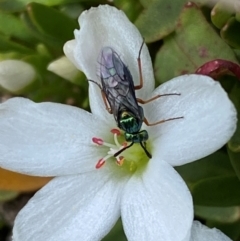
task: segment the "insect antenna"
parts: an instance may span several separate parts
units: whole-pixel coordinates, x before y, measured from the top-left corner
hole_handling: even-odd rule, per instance
[[[114,157],[116,157],[124,151],[129,148],[135,143],[133,141],[131,144],[125,147],[114,154]]]
[[[140,144],[148,157],[151,158],[152,158],[152,155],[148,152],[146,148],[141,141]]]

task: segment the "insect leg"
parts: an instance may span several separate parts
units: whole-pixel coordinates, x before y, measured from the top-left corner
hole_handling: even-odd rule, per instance
[[[138,58],[137,57],[138,64],[139,74],[140,80],[140,84],[135,86],[134,87],[135,90],[140,89],[143,87],[143,78],[142,74],[141,59],[140,57],[141,53],[144,43],[144,39],[140,48]]]
[[[101,88],[101,92],[104,103],[107,111],[111,114],[112,114],[112,109],[109,107],[108,102],[106,96],[106,95],[102,89]]]
[[[146,154],[149,158],[152,158],[152,156],[147,150],[145,145],[141,142],[140,143],[141,147],[142,147]]]
[[[124,151],[129,148],[135,143],[133,141],[131,144],[125,147],[114,154],[114,157],[116,157]]]
[[[88,81],[93,83],[96,84],[102,91],[102,86],[97,82],[93,80],[89,79],[87,79]]]
[[[143,100],[139,98],[137,98],[137,101],[142,104],[145,104],[150,102],[158,98],[165,96],[169,96],[176,95],[180,96],[182,94],[178,93],[168,93],[170,94],[157,95],[154,97],[148,100]]]
[[[171,118],[163,120],[153,123],[149,123],[147,119],[144,117],[144,120],[143,120],[146,125],[148,126],[152,126],[163,123],[169,121],[178,119],[182,119],[185,117],[181,116],[183,117],[179,117]]]
[[[97,82],[93,80],[88,79],[88,81],[93,83],[97,85],[101,90],[102,97],[106,108],[109,113],[112,114],[112,110],[111,109],[108,105],[107,99],[105,94],[103,90],[101,85]]]

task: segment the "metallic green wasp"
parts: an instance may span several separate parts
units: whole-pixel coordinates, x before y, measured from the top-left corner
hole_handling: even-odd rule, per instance
[[[150,158],[152,157],[146,147],[146,142],[149,138],[147,130],[141,130],[143,121],[148,126],[153,126],[168,121],[182,118],[184,117],[179,117],[162,120],[155,123],[149,123],[144,114],[143,108],[137,103],[146,104],[162,96],[177,95],[181,94],[170,94],[158,95],[148,100],[143,100],[136,97],[135,90],[143,88],[143,81],[140,56],[144,43],[144,41],[140,48],[138,58],[137,57],[140,79],[140,84],[135,87],[132,76],[127,66],[123,62],[117,52],[111,47],[104,47],[101,51],[99,58],[101,85],[93,80],[88,80],[98,85],[101,90],[102,95],[106,108],[110,114],[113,114],[118,127],[125,132],[125,140],[130,143],[129,145],[114,154],[115,157],[135,143],[140,143],[146,154]]]

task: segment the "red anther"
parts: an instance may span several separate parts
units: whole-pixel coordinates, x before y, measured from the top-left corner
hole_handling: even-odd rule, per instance
[[[117,165],[122,166],[124,161],[124,157],[122,156],[120,156],[117,160]]]
[[[117,129],[113,129],[112,128],[111,133],[116,134],[119,136],[121,133],[119,132],[121,131]]]
[[[103,140],[99,138],[93,137],[92,140],[95,144],[99,145],[103,145]]]
[[[102,167],[105,163],[105,160],[103,158],[99,160],[95,167],[97,168],[95,169],[98,169]]]

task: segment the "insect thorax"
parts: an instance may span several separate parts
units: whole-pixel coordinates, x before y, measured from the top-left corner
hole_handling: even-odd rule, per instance
[[[140,120],[130,112],[128,111],[124,111],[120,113],[118,120],[118,124],[119,128],[123,130],[128,133],[132,134],[137,133],[139,132],[142,124],[142,121]]]

